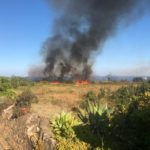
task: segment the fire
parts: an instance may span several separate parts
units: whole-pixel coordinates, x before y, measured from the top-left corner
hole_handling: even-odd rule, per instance
[[[89,83],[89,81],[85,80],[76,80],[75,83],[76,86],[84,85],[88,85]],[[58,81],[54,81],[49,83],[52,85],[58,85],[63,83]],[[67,82],[66,83],[67,85]]]
[[[88,85],[90,83],[86,80],[78,80],[74,83],[78,86],[81,85]]]
[[[50,84],[55,85],[57,85],[61,83],[58,81],[53,81],[55,82],[51,82]]]

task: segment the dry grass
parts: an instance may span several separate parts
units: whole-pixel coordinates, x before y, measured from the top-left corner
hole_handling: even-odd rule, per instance
[[[38,97],[39,101],[39,103],[37,104],[32,104],[32,111],[37,113],[41,116],[49,117],[53,117],[54,116],[62,111],[69,111],[74,107],[78,105],[82,98],[84,94],[85,94],[89,91],[91,91],[98,92],[100,88],[106,88],[111,90],[112,91],[116,90],[116,89],[125,84],[117,83],[109,83],[93,84],[76,86],[75,84],[64,84],[52,85],[48,83],[37,83],[36,85],[31,88],[32,92]],[[20,89],[16,92],[19,93],[24,89]]]

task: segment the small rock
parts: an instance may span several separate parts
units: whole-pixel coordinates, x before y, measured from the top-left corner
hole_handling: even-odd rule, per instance
[[[8,120],[12,118],[13,116],[13,112],[15,105],[14,104],[8,107],[8,108],[3,110],[2,115],[3,119],[8,119]]]

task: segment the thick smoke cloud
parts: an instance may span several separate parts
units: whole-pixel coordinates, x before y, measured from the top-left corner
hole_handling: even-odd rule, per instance
[[[101,50],[101,48],[106,39],[115,32],[117,28],[120,23],[125,23],[126,21],[133,20],[133,17],[138,17],[144,10],[149,4],[149,0],[51,0],[49,1],[51,8],[52,6],[57,13],[57,18],[55,21],[53,31],[53,35],[47,39],[44,44],[42,52],[43,52],[45,64],[45,68],[44,72],[52,79],[58,79],[62,80],[63,78],[68,77],[76,79],[88,79],[92,72],[92,64],[91,62],[93,54],[98,50]]]

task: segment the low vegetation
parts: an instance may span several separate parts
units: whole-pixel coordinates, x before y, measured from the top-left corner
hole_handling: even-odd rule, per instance
[[[34,83],[23,78],[19,77],[10,77],[12,78],[6,77],[0,77],[0,111],[9,105],[13,104],[15,101],[17,97],[17,95],[15,91],[18,88],[22,86],[27,87],[33,86],[34,84]]]
[[[52,123],[53,130],[56,136],[60,136],[66,138],[73,138],[75,135],[73,128],[75,126],[79,124],[79,121],[70,113],[68,113],[62,112],[59,116],[58,115]]]
[[[69,149],[85,149],[114,150],[134,150],[132,149],[140,150],[145,149],[143,150],[148,150],[150,147],[150,139],[149,135],[150,131],[150,84],[142,84],[137,86],[128,86],[119,88],[116,92],[111,92],[103,89],[102,88],[98,94],[90,91],[83,97],[83,101],[76,112],[76,119],[69,114],[61,114],[59,118],[60,119],[56,118],[52,126],[58,143],[57,148],[58,150]],[[107,102],[112,101],[114,106],[110,106],[107,104],[101,103],[102,98],[107,98]],[[78,119],[80,120],[78,124],[71,124],[71,122]],[[56,121],[57,123],[57,131],[57,135],[56,132]],[[72,136],[66,136],[66,132],[69,135],[74,135]],[[63,119],[67,116],[69,116],[68,119]]]
[[[38,83],[32,87],[34,84],[16,77],[10,78],[1,78],[0,79],[0,105],[2,109],[13,102],[15,104],[14,115],[15,118],[19,117],[33,110],[36,112],[40,113],[45,117],[45,115],[51,113],[49,116],[54,117],[50,121],[50,126],[57,142],[56,149],[59,150],[144,150],[150,150],[150,135],[149,137],[150,129],[150,83],[134,83],[133,85],[129,84],[124,85],[115,83],[111,86],[106,83],[101,86],[98,84],[92,84],[85,86],[77,86],[73,84],[66,84],[52,85],[49,83]],[[37,149],[42,150],[43,148],[43,144],[40,140],[37,144]],[[37,103],[39,99],[39,104],[30,104],[33,103]],[[57,112],[62,112],[56,116]],[[32,109],[33,105],[36,109]],[[50,112],[54,111],[54,113]]]
[[[38,100],[37,96],[36,96],[32,93],[30,89],[26,89],[26,90],[21,93],[21,94],[17,96],[15,103],[14,112],[14,118],[16,118],[29,112],[30,112],[31,104],[31,103],[36,102],[37,104]]]

